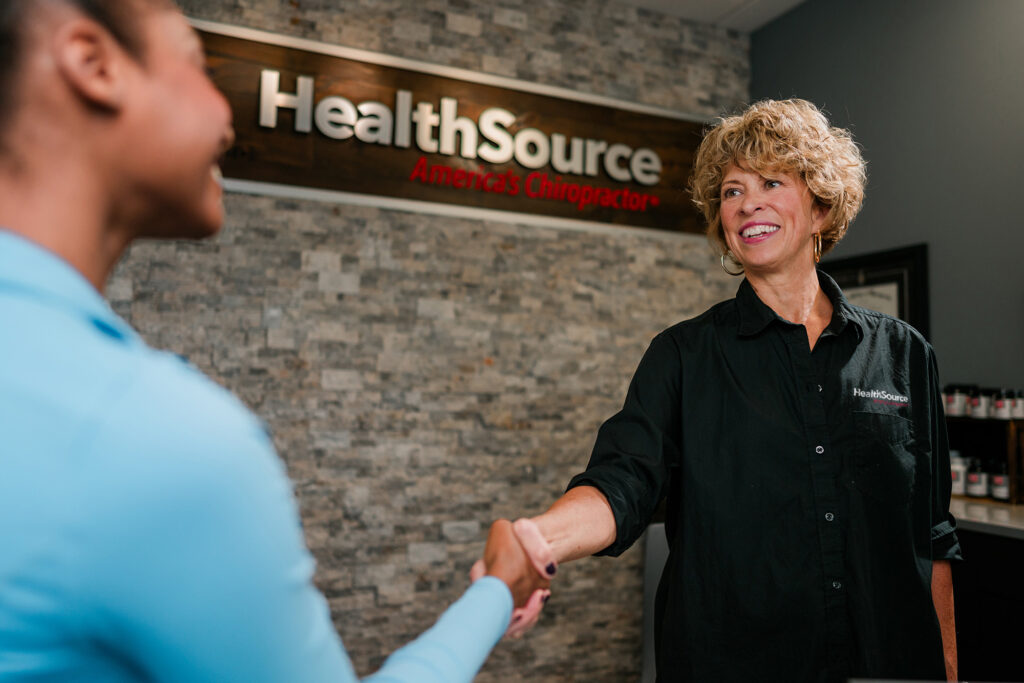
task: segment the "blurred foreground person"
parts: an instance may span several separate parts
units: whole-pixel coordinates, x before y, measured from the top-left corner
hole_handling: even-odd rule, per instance
[[[173,4],[164,0],[5,0],[0,7],[0,681],[215,681],[304,683],[350,681],[356,677],[331,622],[326,602],[312,584],[314,561],[305,547],[290,483],[259,421],[232,396],[173,356],[149,349],[135,332],[111,311],[99,293],[120,255],[135,238],[199,238],[216,234],[223,219],[217,160],[232,143],[231,112],[205,74],[201,43]],[[508,625],[513,609],[546,585],[504,520],[490,529],[483,574],[426,634],[388,659],[375,681],[470,681]]]

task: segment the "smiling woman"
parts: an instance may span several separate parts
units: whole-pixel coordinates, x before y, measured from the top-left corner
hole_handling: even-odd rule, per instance
[[[139,237],[187,238],[213,235],[224,216],[216,163],[232,140],[230,107],[205,72],[202,45],[182,14],[163,0],[24,0],[0,4],[0,37],[13,39],[0,65],[11,91],[0,156],[0,410],[0,681],[21,681],[354,681],[357,677],[330,619],[328,604],[313,582],[314,560],[306,548],[290,483],[263,424],[234,397],[171,354],[158,352],[111,310],[100,294],[121,254]],[[514,606],[539,605],[547,585],[545,557],[533,566],[507,520],[493,525],[475,583],[421,639],[390,656],[378,676],[389,681],[469,682],[508,626]]]
[[[856,144],[847,131],[829,125],[823,114],[811,103],[803,100],[757,102],[740,115],[724,119],[708,133],[698,152],[690,185],[694,203],[704,212],[709,240],[723,254],[729,249],[721,227],[722,198],[719,194],[730,167],[738,165],[772,180],[784,175],[792,175],[804,182],[818,204],[828,209],[822,232],[822,254],[826,253],[838,243],[861,208],[866,180],[864,161]]]
[[[743,265],[749,275],[788,271],[802,263],[820,261],[821,249],[819,241],[827,210],[810,192],[801,178],[793,173],[782,173],[769,178],[751,169],[743,162],[729,165],[722,184],[720,229],[733,260]]]
[[[535,521],[561,562],[591,553],[619,555],[639,537],[664,498],[669,554],[656,597],[655,646],[659,681],[741,680],[830,682],[858,678],[933,679],[957,677],[949,561],[961,555],[951,515],[949,456],[934,356],[925,338],[900,320],[851,305],[834,281],[815,267],[821,254],[837,244],[862,205],[865,163],[848,133],[832,127],[811,102],[763,101],[709,130],[698,152],[692,179],[693,199],[706,215],[711,243],[745,267],[737,297],[665,330],[653,340],[637,368],[622,409],[600,427],[588,468],[570,482],[568,492]]]

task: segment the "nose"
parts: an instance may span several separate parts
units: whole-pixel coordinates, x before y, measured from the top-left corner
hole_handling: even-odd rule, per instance
[[[750,190],[743,194],[740,208],[742,212],[749,215],[763,208],[763,198],[758,190]]]
[[[220,106],[220,118],[223,124],[223,129],[221,137],[221,148],[220,153],[224,154],[234,145],[235,139],[235,131],[233,125],[234,114],[227,97],[220,90],[216,90]]]
[[[220,143],[219,152],[218,156],[222,156],[233,147],[235,140],[235,132],[233,126],[229,123],[222,135]]]

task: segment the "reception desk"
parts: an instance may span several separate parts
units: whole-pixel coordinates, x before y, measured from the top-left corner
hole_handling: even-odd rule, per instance
[[[957,521],[964,561],[953,565],[957,634],[961,680],[984,681],[1024,681],[1024,658],[1019,648],[1024,641],[1024,586],[1022,570],[1024,566],[1024,505],[1013,505],[981,499],[953,497],[950,508]]]

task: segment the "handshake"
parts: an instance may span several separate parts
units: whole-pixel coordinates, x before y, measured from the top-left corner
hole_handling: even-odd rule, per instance
[[[518,638],[535,624],[544,605],[550,596],[550,580],[556,573],[557,565],[551,548],[535,524],[530,520],[523,518],[513,523],[503,519],[495,522],[491,527],[483,557],[473,565],[469,576],[473,582],[486,575],[493,576],[503,581],[510,589],[515,607],[510,625],[505,633],[506,637]]]

